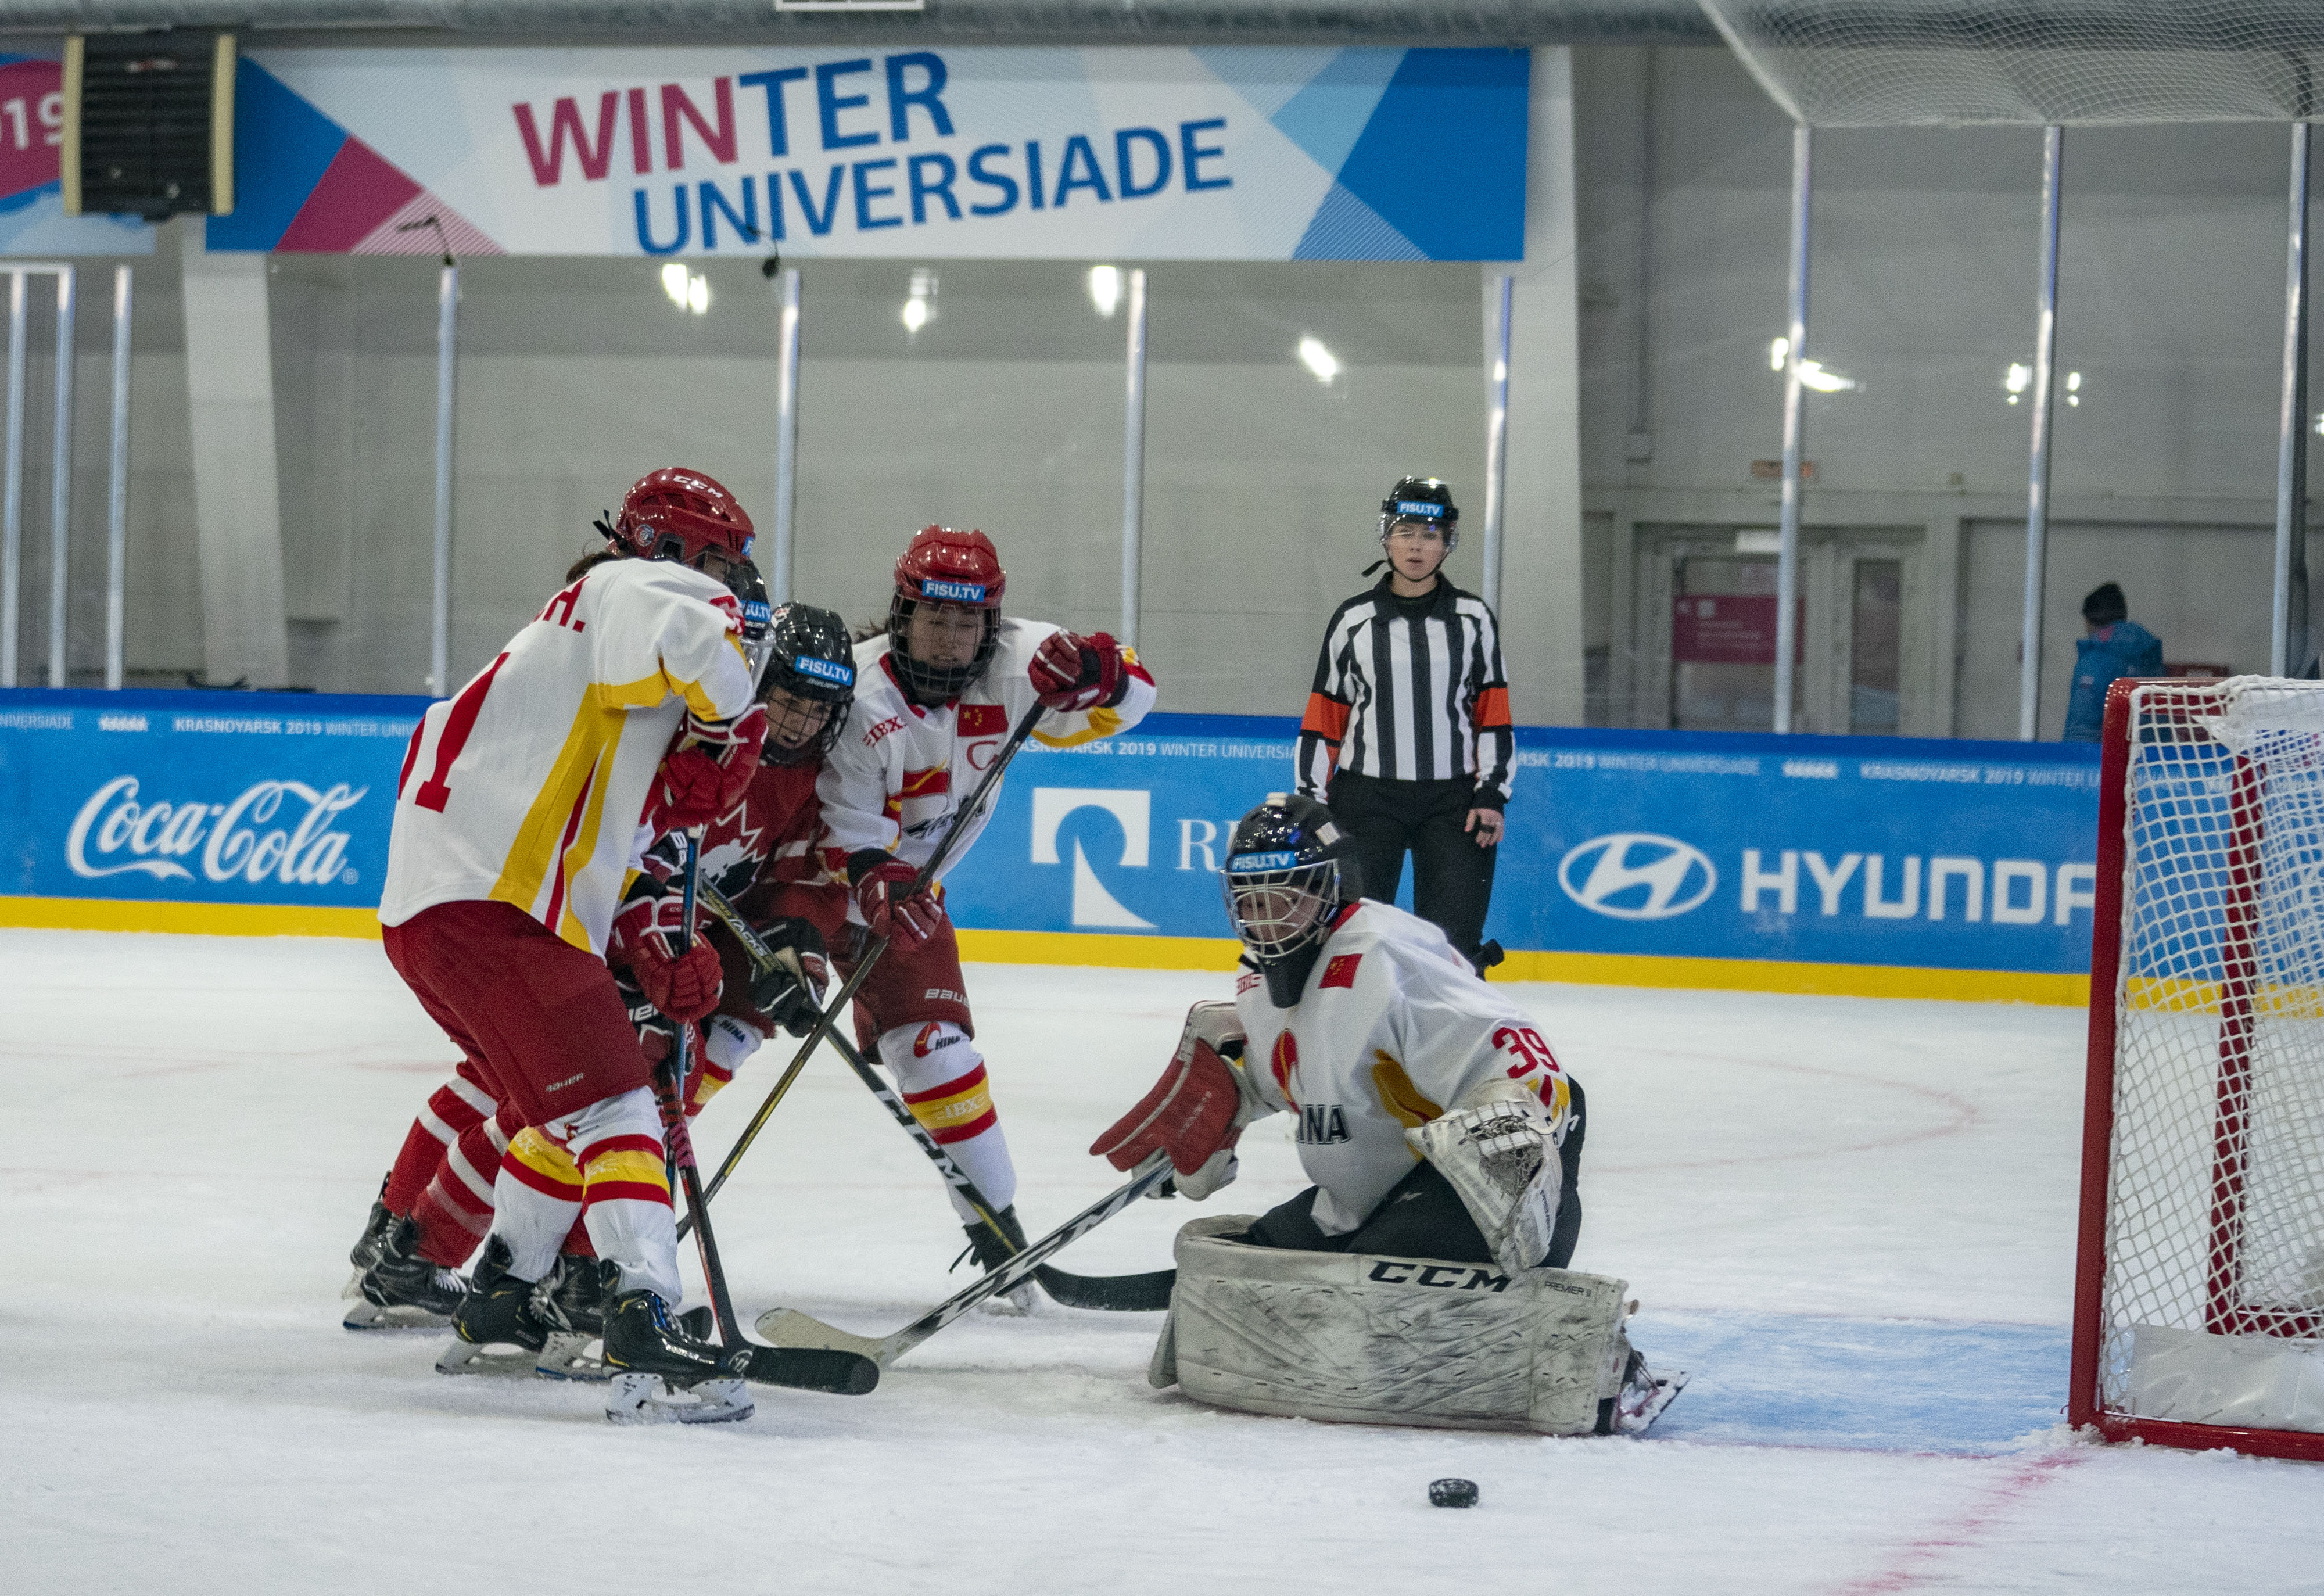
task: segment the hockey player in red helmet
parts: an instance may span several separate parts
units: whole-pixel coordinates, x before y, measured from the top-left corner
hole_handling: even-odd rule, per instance
[[[767,724],[743,644],[744,608],[728,578],[747,577],[752,522],[724,487],[701,472],[672,467],[640,478],[603,534],[618,555],[572,580],[458,695],[429,709],[408,750],[398,787],[381,916],[389,959],[490,1093],[552,1152],[557,1178],[528,1182],[514,1201],[503,1163],[492,1233],[470,1286],[436,1276],[463,1341],[539,1344],[537,1293],[577,1217],[612,1276],[604,1330],[607,1363],[655,1387],[608,1417],[742,1418],[751,1406],[724,1352],[677,1324],[680,1283],[659,1118],[643,1052],[604,956],[641,835],[705,826],[733,807],[757,770]],[[630,967],[647,989],[704,998],[693,1014],[662,1004],[680,1022],[706,1016],[719,995],[718,955],[701,940],[684,952],[659,922],[630,936]],[[392,1263],[417,1247],[408,1215],[381,1239],[380,1256]]]
[[[989,1269],[1024,1245],[1013,1209],[1015,1176],[975,1040],[954,927],[938,891],[906,894],[1013,726],[1038,702],[1047,708],[1032,735],[1048,747],[1071,746],[1132,727],[1154,705],[1157,688],[1134,652],[1102,632],[1085,637],[1041,623],[1002,617],[1006,576],[992,541],[981,532],[930,525],[913,536],[894,567],[895,586],[886,632],[856,646],[856,698],[817,783],[823,809],[819,882],[788,890],[776,912],[815,919],[843,976],[876,939],[889,947],[857,994],[856,1025],[864,1047],[888,1066],[916,1116],[1000,1211],[1001,1232],[975,1219],[955,1195],[974,1259]],[[947,860],[956,866],[985,822],[970,821]]]

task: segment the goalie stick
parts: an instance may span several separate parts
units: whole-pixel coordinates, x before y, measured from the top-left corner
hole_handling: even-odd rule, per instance
[[[1005,1234],[993,1204],[848,1039],[835,1029],[828,1040],[854,1075],[909,1135],[946,1182],[995,1234]],[[1115,1278],[1079,1276],[1043,1265],[1034,1277],[1051,1298],[1067,1305],[1112,1311],[1159,1311],[1167,1308],[1176,1270]],[[711,914],[726,926],[752,963],[762,973],[777,967],[776,955],[715,885],[702,883],[699,899]]]
[[[875,939],[803,1041],[788,1067],[738,1138],[702,1195],[705,1205],[715,1196],[756,1138],[807,1059],[833,1029],[888,946],[886,938]],[[1037,700],[1014,726],[965,806],[955,812],[943,837],[904,895],[908,899],[922,892],[936,879],[968,819],[983,810],[1006,769],[1047,710]]]
[[[1172,1172],[1167,1154],[1157,1151],[1139,1166],[1130,1181],[980,1279],[885,1338],[857,1336],[793,1309],[777,1308],[761,1315],[756,1324],[757,1332],[777,1349],[854,1353],[882,1369],[949,1324],[986,1298],[1016,1287],[1037,1271],[1046,1259],[1114,1215],[1162,1183]]]

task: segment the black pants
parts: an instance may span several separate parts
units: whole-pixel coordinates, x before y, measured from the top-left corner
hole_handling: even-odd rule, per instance
[[[1363,896],[1392,904],[1397,896],[1406,851],[1414,857],[1414,912],[1439,927],[1463,955],[1476,960],[1489,901],[1497,848],[1481,846],[1464,826],[1476,790],[1472,780],[1391,781],[1341,771],[1328,786],[1328,802],[1334,816],[1352,837],[1363,877]]]
[[[1475,1222],[1450,1184],[1434,1166],[1423,1162],[1395,1186],[1355,1231],[1342,1237],[1325,1237],[1311,1215],[1320,1188],[1311,1187],[1262,1216],[1243,1238],[1248,1243],[1286,1250],[1330,1251],[1442,1259],[1452,1262],[1492,1263],[1493,1256]],[[1553,1268],[1565,1268],[1576,1247],[1583,1216],[1577,1180],[1586,1128],[1586,1101],[1579,1083],[1570,1083],[1572,1122],[1560,1150],[1564,1186],[1550,1247],[1543,1262]]]

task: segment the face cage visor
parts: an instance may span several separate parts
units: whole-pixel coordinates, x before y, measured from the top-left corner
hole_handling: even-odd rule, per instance
[[[919,602],[946,603],[951,601],[923,601],[908,596],[899,590],[891,599],[889,625],[891,660],[914,697],[924,704],[938,704],[956,698],[985,672],[996,650],[1001,617],[998,606],[982,608],[983,624],[981,641],[972,660],[965,665],[947,667],[921,661],[911,654],[908,644],[909,621]]]
[[[852,695],[834,700],[799,690],[788,681],[766,681],[759,697],[769,711],[769,732],[761,752],[761,764],[779,766],[803,764],[823,758],[835,743],[844,724],[852,702]]]
[[[1262,961],[1285,959],[1322,936],[1340,902],[1340,871],[1337,860],[1326,860],[1287,869],[1256,872],[1220,872],[1226,909],[1236,936]]]

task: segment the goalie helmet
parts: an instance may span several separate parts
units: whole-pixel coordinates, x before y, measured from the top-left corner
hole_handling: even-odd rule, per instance
[[[997,646],[1006,577],[992,542],[981,531],[929,525],[915,535],[895,566],[895,587],[888,624],[891,660],[908,691],[920,702],[936,705],[956,697],[984,672]],[[914,659],[908,642],[910,620],[924,603],[982,611],[982,631],[973,658],[964,665],[948,666]]]
[[[792,602],[774,610],[767,638],[768,659],[759,695],[770,704],[770,727],[761,762],[770,765],[800,765],[821,759],[834,744],[845,724],[853,698],[855,675],[848,628],[839,614],[825,609]],[[819,725],[810,728],[809,722],[817,707],[825,713]],[[773,695],[785,694],[788,703],[775,704]]]
[[[612,546],[623,555],[696,566],[706,549],[718,549],[733,562],[748,558],[754,542],[754,529],[748,516],[726,488],[706,474],[689,468],[668,467],[646,475],[631,486],[610,525],[602,518],[595,525]]]
[[[1412,521],[1437,526],[1442,531],[1447,555],[1457,546],[1459,512],[1447,484],[1434,477],[1406,476],[1397,481],[1382,502],[1379,533],[1384,546],[1392,527],[1400,521]]]
[[[1343,907],[1361,894],[1352,843],[1323,804],[1303,795],[1277,793],[1244,816],[1235,826],[1221,874],[1229,918],[1236,934],[1265,969],[1296,960],[1321,945]]]

